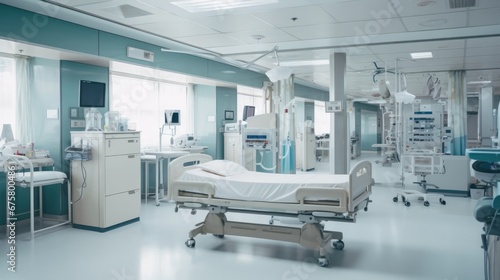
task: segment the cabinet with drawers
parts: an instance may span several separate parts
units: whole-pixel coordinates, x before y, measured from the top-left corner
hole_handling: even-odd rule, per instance
[[[71,161],[71,175],[73,210],[73,223],[75,227],[104,231],[131,222],[139,220],[140,212],[140,132],[117,132],[86,131],[82,132],[71,132],[71,145],[84,145],[88,143],[91,147],[91,159],[87,161]]]

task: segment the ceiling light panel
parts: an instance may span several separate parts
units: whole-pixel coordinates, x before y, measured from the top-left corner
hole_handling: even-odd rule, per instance
[[[278,0],[234,0],[230,1],[224,0],[186,0],[182,1],[175,1],[171,3],[179,7],[192,13],[197,13],[214,11],[240,8],[266,5],[271,4],[275,4],[279,2]]]
[[[414,59],[422,59],[431,58],[433,57],[432,52],[421,52],[417,53],[411,53],[411,57]]]

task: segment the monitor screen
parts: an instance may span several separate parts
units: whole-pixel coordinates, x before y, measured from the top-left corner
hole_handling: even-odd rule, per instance
[[[101,82],[95,82],[91,81],[81,80],[80,83],[80,107],[105,107],[106,84]]]
[[[245,107],[244,105],[243,116],[243,121],[246,121],[248,117],[251,117],[255,115],[255,108],[254,106],[250,106],[246,105]]]
[[[180,125],[180,110],[165,110],[164,112],[165,124],[172,125]]]

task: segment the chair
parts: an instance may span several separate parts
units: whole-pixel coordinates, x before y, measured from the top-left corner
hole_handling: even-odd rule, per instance
[[[71,223],[71,188],[70,183],[65,173],[58,171],[34,171],[33,161],[24,156],[14,155],[6,155],[0,166],[4,167],[6,173],[11,172],[9,167],[13,165],[16,172],[15,177],[13,177],[14,186],[24,188],[28,187],[30,190],[30,239],[34,238],[36,232],[40,232],[60,226]],[[68,219],[53,225],[41,228],[35,230],[35,220],[34,213],[35,215],[34,202],[34,189],[39,186],[40,206],[40,218],[43,219],[42,187],[57,184],[63,184],[67,182],[68,198]],[[10,220],[9,215],[9,205],[7,202],[7,221]]]
[[[423,200],[424,206],[430,206],[429,197],[437,197],[442,205],[446,205],[443,194],[427,193],[427,188],[430,187],[439,188],[439,187],[426,181],[426,176],[433,174],[445,174],[444,166],[441,155],[443,154],[427,152],[417,152],[403,155],[402,162],[403,171],[408,172],[420,177],[420,181],[412,182],[419,185],[424,191],[412,190],[405,190],[397,194],[393,199],[394,203],[398,201],[398,197],[401,196],[401,199],[405,206],[409,207],[411,204],[408,200],[411,198],[417,198]]]

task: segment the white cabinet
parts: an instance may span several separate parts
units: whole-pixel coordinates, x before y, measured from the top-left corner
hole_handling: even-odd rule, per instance
[[[138,220],[140,215],[140,132],[102,132],[86,131],[84,132],[71,132],[71,141],[72,145],[79,143],[90,143],[92,151],[91,160],[87,161],[71,161],[71,169],[73,212],[73,224],[78,227],[104,231],[111,227]]]

